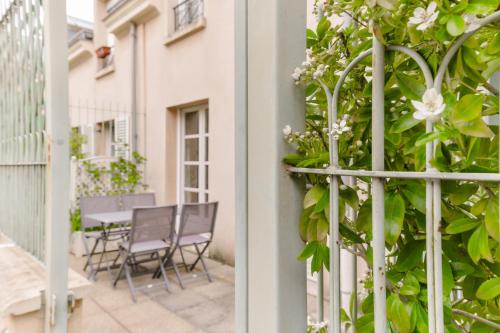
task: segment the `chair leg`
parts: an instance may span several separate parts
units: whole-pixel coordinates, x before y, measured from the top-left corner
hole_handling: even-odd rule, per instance
[[[194,263],[192,265],[191,263],[190,271],[192,271],[200,260],[210,244],[208,241],[200,254],[198,247],[196,246],[199,244],[194,244],[195,247],[198,254],[198,256]]]
[[[122,273],[126,264],[127,264],[127,259],[128,261],[126,254],[124,258],[119,270],[113,283],[113,287],[116,287],[118,280],[119,280]],[[121,255],[121,250],[120,253]]]
[[[200,251],[198,245],[199,244],[194,244],[196,251],[198,255],[198,259],[195,262],[191,267],[191,271],[195,266],[199,259],[199,261],[200,261],[209,281],[209,282],[213,282],[202,256],[209,244],[208,242],[207,244],[201,252]]]
[[[187,263],[186,263],[183,253],[182,248],[183,247],[179,246],[179,249],[181,256],[184,267],[187,273],[188,272],[189,272]]]
[[[94,255],[96,249],[101,238],[97,238],[91,251],[89,251],[88,242],[87,244],[87,239],[84,235],[84,244],[85,250],[87,257],[87,259],[83,269],[84,273],[89,267],[89,272],[87,278],[90,279],[95,279],[96,272],[92,259]]]
[[[169,287],[168,278],[165,269],[161,260],[161,257],[159,252],[156,252],[157,258],[159,263],[159,267],[161,271],[166,289],[166,290],[170,292]]]
[[[133,302],[136,303],[136,291],[132,281],[130,266],[129,267],[128,262],[125,266],[125,272],[127,280],[131,294]]]
[[[182,280],[180,276],[179,269],[178,271],[177,265],[173,258],[173,256],[170,260],[170,262],[172,265],[178,281],[182,289],[186,289],[185,288],[183,284]]]

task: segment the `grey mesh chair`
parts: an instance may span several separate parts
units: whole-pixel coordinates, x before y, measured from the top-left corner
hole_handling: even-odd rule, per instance
[[[156,205],[155,194],[153,193],[138,193],[134,194],[126,194],[122,196],[122,209],[125,210],[131,210],[135,207],[139,207],[154,206]]]
[[[192,271],[200,261],[204,271],[209,281],[213,282],[203,259],[203,255],[212,241],[218,206],[218,202],[213,202],[211,203],[189,204],[184,204],[182,208],[178,237],[178,245],[184,265],[188,271]],[[183,256],[182,247],[194,246],[197,256],[196,260],[188,266]]]
[[[169,256],[171,251],[175,251],[175,228],[176,206],[148,207],[134,208],[132,224],[128,240],[120,244],[119,249],[122,262],[120,268],[113,284],[115,287],[124,270],[131,293],[133,301],[136,301],[136,290],[162,285],[168,290],[168,279],[162,263],[160,252],[165,252],[163,256]],[[131,269],[137,265],[152,261],[158,261],[163,279],[163,282],[155,285],[150,284],[138,287],[135,287],[132,280]]]
[[[120,198],[117,196],[97,196],[95,197],[84,197],[80,198],[81,227],[82,227],[84,244],[87,259],[83,270],[85,271],[89,268],[88,278],[94,278],[100,268],[106,248],[108,236],[102,228],[100,222],[87,217],[90,214],[113,212],[120,210]],[[98,263],[92,261],[99,243],[103,243],[103,248]],[[118,230],[111,233],[119,237],[123,237],[128,231]],[[89,247],[88,239],[94,239],[94,244],[91,250]]]

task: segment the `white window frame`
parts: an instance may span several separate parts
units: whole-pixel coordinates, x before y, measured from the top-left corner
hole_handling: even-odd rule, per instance
[[[198,203],[209,202],[210,192],[205,171],[207,167],[210,174],[210,167],[209,156],[206,156],[206,142],[209,141],[209,135],[210,128],[207,123],[209,119],[208,113],[209,109],[207,104],[203,104],[195,106],[179,109],[178,124],[178,132],[177,149],[178,153],[177,172],[177,201],[182,205],[185,201],[185,192],[192,192],[198,194]],[[198,161],[185,161],[185,139],[198,139]],[[196,188],[185,186],[185,166],[198,166],[198,187]],[[186,115],[193,112],[198,112],[198,134],[185,135]]]

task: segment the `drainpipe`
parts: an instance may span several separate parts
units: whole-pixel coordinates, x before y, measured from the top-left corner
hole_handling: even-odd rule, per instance
[[[132,134],[131,147],[131,151],[137,151],[137,93],[137,26],[135,23],[131,23],[129,34],[131,38],[131,130]]]

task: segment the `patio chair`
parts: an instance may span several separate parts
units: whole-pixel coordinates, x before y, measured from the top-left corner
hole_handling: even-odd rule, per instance
[[[120,201],[118,196],[96,196],[94,197],[84,197],[80,198],[81,225],[83,233],[83,241],[87,259],[83,269],[85,272],[89,267],[88,279],[94,278],[100,268],[104,254],[106,251],[107,236],[102,228],[100,222],[87,217],[90,214],[113,212],[120,210]],[[96,268],[92,257],[96,254],[96,250],[100,242],[104,245]],[[111,233],[119,237],[123,237],[129,231],[121,230],[118,230]],[[94,239],[94,244],[91,250],[89,247],[88,239]]]
[[[154,206],[156,205],[155,194],[153,193],[138,193],[134,194],[124,194],[122,197],[122,209],[125,210],[131,210],[135,207],[141,207]]]
[[[208,248],[213,238],[213,234],[218,206],[218,202],[213,202],[211,203],[189,204],[184,204],[182,208],[178,237],[178,245],[184,265],[188,271],[192,271],[200,261],[201,263],[205,274],[211,283],[212,279],[208,271],[203,255]],[[197,256],[196,260],[188,266],[186,262],[181,248],[192,246],[196,249]]]
[[[133,208],[133,216],[132,225],[128,240],[120,244],[119,249],[122,260],[121,266],[115,279],[113,285],[115,287],[124,270],[126,277],[133,301],[136,301],[136,290],[162,285],[169,291],[168,279],[162,263],[160,252],[165,252],[162,257],[170,257],[170,252],[175,250],[175,242],[174,244],[175,231],[176,205],[172,206],[148,207]],[[153,285],[150,284],[138,287],[135,286],[132,280],[132,268],[145,262],[158,261],[163,282]]]

